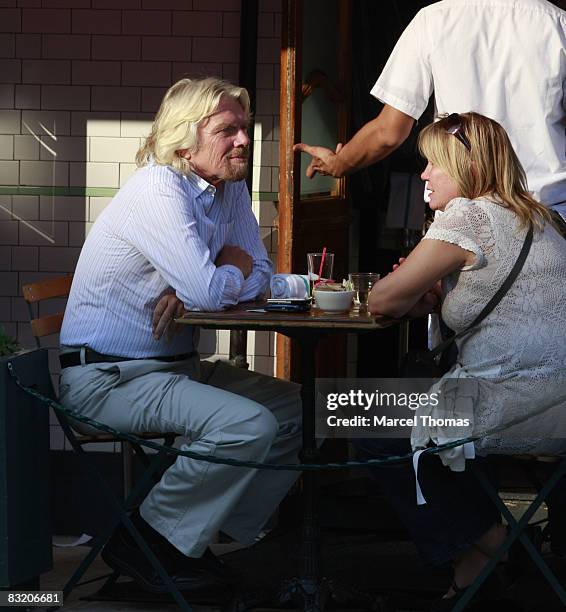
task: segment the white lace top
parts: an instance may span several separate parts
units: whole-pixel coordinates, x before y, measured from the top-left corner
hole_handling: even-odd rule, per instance
[[[496,307],[476,329],[457,340],[459,362],[438,384],[444,396],[439,408],[421,407],[416,414],[463,416],[468,409],[473,416],[471,425],[456,432],[453,427],[449,433],[441,427],[415,426],[411,440],[414,448],[424,448],[430,439],[438,443],[473,434],[484,434],[500,429],[475,444],[479,453],[566,452],[566,241],[549,225],[543,232],[535,231],[532,246],[523,268],[512,286]],[[476,261],[443,279],[442,315],[447,325],[457,332],[471,324],[509,274],[523,245],[526,229],[519,230],[515,214],[493,201],[484,198],[476,200],[458,198],[451,201],[444,212],[437,212],[433,223],[424,238],[450,242],[476,254]],[[445,452],[443,462],[456,470],[464,469],[463,448]],[[466,378],[466,391],[462,392],[457,381]],[[463,392],[467,400],[461,401]]]

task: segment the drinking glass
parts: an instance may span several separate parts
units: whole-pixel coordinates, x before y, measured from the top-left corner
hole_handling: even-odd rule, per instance
[[[323,253],[307,253],[308,273],[310,291],[311,297],[313,294],[313,289],[318,280],[323,281],[332,279],[334,255],[333,253],[326,252],[323,263],[322,260]],[[322,263],[322,270],[321,267],[321,261]]]
[[[349,274],[349,280],[352,284],[352,288],[356,293],[354,300],[355,307],[361,312],[367,312],[367,307],[369,294],[373,286],[380,278],[380,274],[376,273],[366,273],[357,272]]]

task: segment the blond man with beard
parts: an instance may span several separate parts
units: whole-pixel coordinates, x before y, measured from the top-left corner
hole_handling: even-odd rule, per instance
[[[167,91],[149,135],[136,157],[139,168],[101,214],[88,235],[77,266],[61,332],[61,403],[122,431],[175,431],[188,440],[183,448],[223,458],[297,464],[301,438],[301,408],[298,385],[221,364],[201,363],[197,352],[198,330],[187,326],[174,335],[163,334],[163,326],[178,308],[213,311],[263,295],[268,288],[272,267],[258,231],[247,188],[249,100],[246,90],[217,79],[181,80]],[[251,544],[295,479],[298,473],[256,471],[178,457],[132,518],[180,589],[226,584],[229,575],[207,546],[219,529],[245,544]],[[167,590],[123,527],[118,528],[102,553],[107,564],[134,578],[143,588],[157,593]]]

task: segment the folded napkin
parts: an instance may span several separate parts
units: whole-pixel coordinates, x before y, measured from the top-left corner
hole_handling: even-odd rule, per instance
[[[307,275],[291,274],[276,274],[272,276],[270,285],[271,293],[271,297],[277,299],[282,299],[297,298],[304,299],[309,297],[309,281]]]

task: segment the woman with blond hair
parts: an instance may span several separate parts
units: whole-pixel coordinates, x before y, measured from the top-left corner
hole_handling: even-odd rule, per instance
[[[512,271],[532,227],[532,243],[520,272],[488,317],[457,338],[458,360],[434,387],[443,399],[437,408],[419,407],[417,416],[462,416],[462,404],[470,427],[454,436],[441,425],[423,425],[424,419],[417,418],[411,439],[413,450],[471,435],[481,436],[474,449],[476,453],[565,452],[566,437],[560,411],[566,409],[566,243],[553,226],[548,210],[528,194],[524,172],[504,130],[497,122],[474,112],[447,116],[426,127],[419,136],[419,150],[429,162],[421,177],[426,181],[435,218],[422,241],[396,269],[373,287],[367,306],[372,314],[421,316],[440,307],[443,320],[456,334],[469,328]],[[450,609],[465,587],[472,582],[506,536],[497,511],[465,469],[464,450],[460,447],[441,453],[442,464],[435,455],[422,462],[418,477],[427,503],[418,509],[415,502],[415,478],[410,469],[372,471],[401,515],[426,560],[434,564],[454,562],[454,583],[434,609]],[[391,442],[375,439],[356,443],[363,457],[375,457],[392,451]]]

